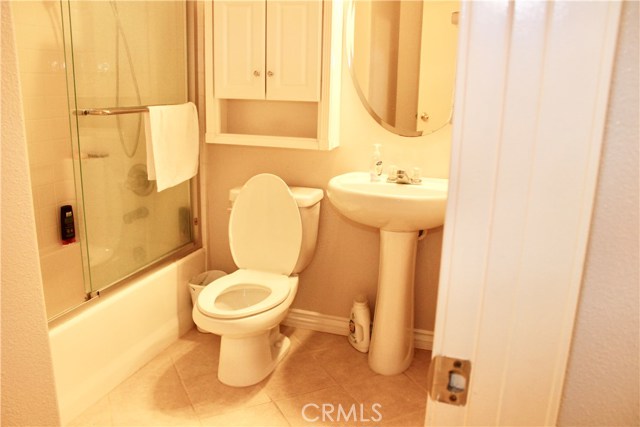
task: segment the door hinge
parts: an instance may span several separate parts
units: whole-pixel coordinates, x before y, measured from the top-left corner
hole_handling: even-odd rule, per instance
[[[471,361],[437,355],[433,357],[430,364],[427,383],[429,395],[432,400],[459,406],[465,406],[467,399],[471,367]]]

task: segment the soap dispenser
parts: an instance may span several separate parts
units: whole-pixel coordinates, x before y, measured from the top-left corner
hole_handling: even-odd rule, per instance
[[[373,151],[371,159],[370,168],[370,178],[371,182],[375,182],[380,180],[380,177],[382,173],[382,163],[380,150],[381,144],[373,144]]]

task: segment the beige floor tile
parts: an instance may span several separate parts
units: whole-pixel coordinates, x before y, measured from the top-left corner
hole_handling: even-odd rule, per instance
[[[66,425],[68,426],[112,426],[111,411],[108,397],[105,397],[98,401],[79,416]]]
[[[431,351],[419,349],[415,349],[414,358],[410,366],[404,373],[406,375],[419,386],[426,391],[428,386],[426,384],[429,366],[431,359]]]
[[[317,363],[311,358],[309,354],[303,352],[290,354],[284,358],[271,374],[264,380],[260,384],[264,385],[264,389],[272,400],[286,398],[330,387],[336,384],[332,377]]]
[[[223,385],[216,379],[220,337],[210,334],[201,334],[194,329],[183,336],[156,358],[113,390],[110,394],[69,424],[73,426],[141,426],[145,425],[158,426],[172,425],[191,426],[205,425],[232,426],[344,425],[370,427],[376,425],[409,427],[423,425],[426,397],[426,392],[423,387],[430,358],[430,352],[417,350],[411,366],[404,374],[389,377],[377,375],[368,368],[367,355],[358,352],[348,344],[346,337],[286,327],[282,327],[282,332],[291,338],[292,346],[289,354],[269,377],[254,387],[234,388]],[[321,419],[307,424],[302,415],[302,407],[309,402],[321,406],[306,408],[309,419],[322,414],[322,404],[329,405],[324,411],[336,421],[331,421],[325,413],[326,424]],[[341,417],[349,417],[349,422],[337,421],[338,407],[343,404]],[[378,420],[373,406],[377,403],[383,406],[374,408],[381,413],[382,420]]]
[[[163,352],[166,353],[173,357],[178,357],[190,351],[194,347],[201,344],[210,342],[220,338],[216,334],[201,333],[194,327],[179,338]]]
[[[280,332],[285,336],[289,337],[290,341],[290,347],[289,354],[293,354],[295,353],[307,351],[307,349],[303,347],[303,344],[297,339],[292,336],[296,334],[297,328],[292,327],[284,325],[280,325]]]
[[[288,335],[292,340],[297,341],[296,350],[298,353],[330,349],[342,342],[347,340],[347,336],[345,336],[297,328]]]
[[[276,404],[292,426],[314,426],[318,427],[325,426],[371,426],[375,424],[371,418],[356,400],[340,386],[335,386],[327,389],[301,395],[290,399],[278,400]]]
[[[351,346],[346,338],[334,344],[332,348],[315,352],[311,356],[335,379],[338,384],[343,384],[362,381],[377,374],[368,367],[368,354],[359,352]]]
[[[238,410],[219,415],[213,417],[203,418],[200,421],[202,426],[218,426],[231,427],[235,426],[250,427],[288,427],[289,424],[284,416],[272,401],[265,404],[254,406],[249,409]]]
[[[185,388],[198,417],[204,418],[244,408],[266,403],[271,401],[262,384],[248,387],[230,387],[221,383],[217,378],[217,374],[212,374],[183,380]]]
[[[380,425],[382,427],[423,427],[425,420],[425,409],[421,410],[404,414],[392,419],[383,419]]]
[[[358,403],[364,404],[365,410],[370,410],[373,416],[372,409],[376,408],[378,412],[382,414],[382,421],[386,420],[390,420],[410,412],[415,412],[423,409],[426,405],[426,391],[422,389],[410,380],[406,375],[401,374],[392,376],[376,376],[361,382],[344,384],[345,390],[355,398]]]
[[[212,374],[217,372],[219,359],[220,347],[220,337],[214,334],[210,334],[200,333],[194,328],[166,351],[171,355],[178,373],[182,379],[187,379]]]
[[[173,364],[171,357],[167,353],[163,353],[113,390],[108,396],[112,412],[112,421],[114,426],[148,426],[171,425],[198,425],[198,420]]]

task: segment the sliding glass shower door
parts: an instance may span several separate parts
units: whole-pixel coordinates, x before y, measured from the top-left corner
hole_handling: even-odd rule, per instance
[[[179,104],[187,101],[187,52],[186,5],[184,1],[69,1],[63,4],[67,18],[67,59],[70,105],[74,113],[71,117],[75,162],[81,187],[78,206],[85,264],[92,294],[99,291],[146,267],[192,242],[192,219],[189,181],[158,193],[155,182],[147,179],[144,117],[142,113],[83,115],[79,111],[110,109],[117,112],[119,107],[133,107],[161,104]]]

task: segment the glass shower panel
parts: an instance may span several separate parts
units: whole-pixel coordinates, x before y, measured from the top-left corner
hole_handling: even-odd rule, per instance
[[[75,116],[82,189],[83,211],[92,292],[103,289],[186,245],[192,241],[190,186],[188,181],[158,193],[155,182],[147,179],[144,117],[140,112],[109,116]],[[187,101],[186,5],[184,1],[109,1],[68,1],[73,62],[74,105],[76,110],[182,103]]]

